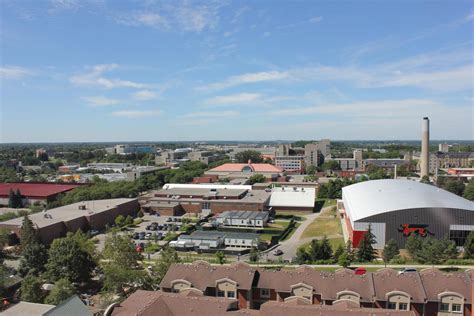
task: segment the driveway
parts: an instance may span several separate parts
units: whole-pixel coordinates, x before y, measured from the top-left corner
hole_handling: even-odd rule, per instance
[[[286,240],[279,243],[279,245],[273,248],[269,251],[263,253],[261,259],[263,261],[268,260],[279,261],[277,260],[291,261],[296,255],[297,249],[302,245],[309,242],[314,239],[321,239],[324,237],[314,238],[316,237],[302,238],[303,233],[308,226],[320,215],[322,211],[328,210],[334,206],[329,206],[324,208],[320,212],[307,215],[298,215],[300,216],[305,218],[305,219],[296,230],[289,239]],[[273,251],[277,249],[283,250],[283,254],[280,256],[274,256]],[[333,238],[342,237],[338,234],[333,235],[328,235],[327,238]]]

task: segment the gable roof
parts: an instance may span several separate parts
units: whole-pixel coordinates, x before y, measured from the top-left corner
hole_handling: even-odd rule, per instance
[[[68,184],[46,183],[0,183],[0,196],[8,196],[11,190],[15,191],[19,190],[22,195],[27,197],[46,198],[49,196],[54,195],[68,191],[80,186],[82,184]]]
[[[64,315],[85,316],[92,316],[92,314],[85,305],[79,298],[76,294],[42,315],[46,316],[60,316]]]
[[[40,316],[44,313],[54,308],[54,305],[43,304],[33,303],[21,301],[17,304],[16,304],[4,311],[1,312],[2,316],[16,316],[21,315],[36,316]]]
[[[429,301],[439,301],[438,295],[444,292],[454,292],[463,295],[467,303],[472,303],[472,282],[470,273],[462,272],[444,273],[436,269],[430,269],[421,270],[420,275]]]
[[[413,302],[418,303],[423,303],[426,298],[426,294],[419,273],[410,273],[398,274],[398,272],[392,269],[380,269],[380,270],[372,274],[375,288],[376,299],[382,301],[386,301],[386,294],[393,291],[401,291],[409,294]]]
[[[170,266],[160,285],[163,288],[171,288],[173,280],[183,279],[191,283],[193,287],[198,289],[204,292],[207,287],[215,287],[217,280],[227,278],[237,282],[238,289],[251,290],[256,270],[248,266],[246,267],[241,265],[221,266],[211,266],[209,263],[200,262],[191,264],[174,264]]]

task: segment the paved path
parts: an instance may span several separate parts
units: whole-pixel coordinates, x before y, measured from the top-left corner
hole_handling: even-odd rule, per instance
[[[277,246],[273,248],[269,251],[263,253],[261,260],[278,260],[291,261],[296,255],[297,249],[301,246],[309,242],[314,239],[321,239],[324,237],[310,237],[302,238],[303,234],[306,229],[323,211],[328,211],[335,206],[331,205],[323,208],[320,212],[307,215],[298,215],[305,218],[304,222],[300,222],[300,225],[288,240],[283,241]],[[273,251],[277,249],[283,250],[283,254],[280,256],[274,256]],[[340,238],[344,236],[340,234],[334,234],[326,236],[331,239],[334,238]]]

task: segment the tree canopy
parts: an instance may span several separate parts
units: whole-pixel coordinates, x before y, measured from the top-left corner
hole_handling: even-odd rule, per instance
[[[261,183],[265,182],[266,179],[264,175],[260,174],[253,174],[249,179],[249,184],[252,185],[256,183]]]
[[[373,246],[376,242],[375,236],[372,232],[372,229],[370,225],[369,226],[367,232],[365,233],[358,246],[357,257],[358,261],[363,262],[371,262],[377,257],[376,252],[376,251],[373,247]]]
[[[240,163],[247,163],[250,159],[252,163],[259,163],[263,162],[263,157],[258,151],[252,150],[247,150],[238,153],[235,155],[235,159]]]
[[[60,279],[55,283],[53,288],[45,299],[45,304],[57,305],[61,303],[75,294],[75,289],[71,282],[67,279],[65,278],[61,278],[63,279]]]

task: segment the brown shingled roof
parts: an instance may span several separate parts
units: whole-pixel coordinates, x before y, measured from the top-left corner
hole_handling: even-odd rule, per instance
[[[170,267],[160,285],[163,288],[172,288],[171,282],[178,279],[183,279],[191,283],[193,287],[198,289],[204,292],[207,287],[215,287],[215,281],[226,278],[236,281],[238,289],[251,290],[256,270],[247,265],[216,266],[212,266],[206,263],[200,262],[199,263],[189,264],[175,264]]]
[[[304,283],[313,287],[316,294],[321,294],[323,300],[336,300],[338,292],[346,290],[357,292],[361,297],[361,301],[366,302],[372,302],[374,295],[371,274],[360,275],[356,275],[352,270],[342,269],[334,273],[318,271],[308,267],[301,267],[295,270],[282,270],[278,271],[268,270],[259,270],[260,275],[257,287],[262,288],[274,289],[279,292],[291,292],[291,286],[300,283]]]
[[[119,306],[115,307],[112,313],[113,316],[129,316],[133,315],[148,316],[153,316],[157,315],[164,316],[203,315],[210,316],[217,316],[224,315],[229,311],[238,309],[238,301],[234,299],[221,298],[204,296],[183,296],[179,294],[138,290],[129,297]]]
[[[405,292],[411,296],[413,302],[417,303],[421,303],[425,302],[426,296],[420,276],[418,273],[412,273],[398,274],[398,272],[392,269],[381,269],[373,274],[373,282],[374,282],[376,299],[382,301],[386,300],[386,294],[393,291],[400,291]]]
[[[469,273],[462,272],[444,273],[436,269],[426,269],[419,272],[429,301],[438,301],[438,294],[445,292],[454,292],[463,295],[467,303],[471,304],[472,300],[472,284],[471,277]]]

